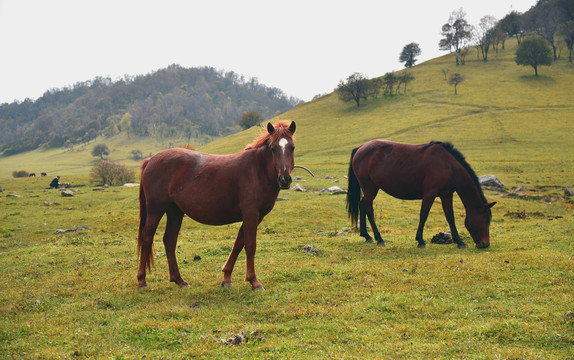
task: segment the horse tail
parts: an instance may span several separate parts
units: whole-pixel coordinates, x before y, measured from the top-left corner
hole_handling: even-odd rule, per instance
[[[361,190],[360,185],[355,174],[353,170],[352,163],[354,157],[356,153],[359,148],[353,149],[351,154],[349,167],[348,174],[348,188],[346,198],[346,206],[349,217],[354,227],[356,225],[358,220],[359,214],[359,210],[361,198]]]
[[[138,234],[138,240],[137,249],[138,259],[142,258],[141,257],[141,250],[143,243],[143,231],[146,223],[147,217],[147,210],[145,193],[143,189],[143,179],[144,181],[143,173],[150,159],[146,159],[142,162],[141,169],[141,173],[139,194],[140,210],[140,222]],[[151,268],[154,264],[153,252],[153,248],[149,251],[148,258],[146,260],[147,268],[151,273]]]

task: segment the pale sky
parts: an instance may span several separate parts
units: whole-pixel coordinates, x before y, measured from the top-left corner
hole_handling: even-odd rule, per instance
[[[417,42],[422,50],[418,63],[447,53],[438,49],[441,26],[448,21],[450,12],[463,8],[470,24],[478,25],[480,18],[488,14],[500,19],[513,10],[525,13],[537,0],[446,0],[436,1],[422,0],[400,1],[364,0],[343,1],[333,0],[291,0],[287,1],[257,0],[0,0],[0,103],[36,99],[49,89],[65,87],[100,76],[115,80],[126,75],[143,75],[176,64],[186,67],[208,66],[258,79],[260,83],[283,90],[285,94],[309,101],[316,95],[332,92],[339,82],[355,72],[363,73],[370,78],[404,68],[398,59],[404,45]]]

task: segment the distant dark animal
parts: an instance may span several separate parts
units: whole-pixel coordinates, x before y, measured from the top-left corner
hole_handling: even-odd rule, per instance
[[[490,245],[489,226],[492,217],[491,208],[495,203],[488,203],[482,191],[476,175],[461,153],[449,143],[435,142],[419,145],[414,145],[381,140],[372,140],[353,150],[349,167],[348,176],[347,211],[354,225],[360,215],[360,234],[369,242],[373,241],[366,228],[366,216],[368,218],[378,245],[385,245],[375,223],[373,208],[373,202],[379,189],[394,197],[407,200],[422,199],[419,222],[416,239],[420,248],[427,247],[423,238],[423,229],[433,202],[437,196],[441,198],[442,207],[451,231],[453,241],[461,248],[466,248],[466,244],[461,240],[455,225],[453,209],[453,193],[457,192],[466,210],[465,225],[478,248],[485,248]]]
[[[47,176],[47,173],[46,172],[42,172],[41,175],[42,177]]]
[[[30,172],[29,177],[34,177],[37,175],[35,173],[31,173]]]
[[[181,148],[165,150],[143,161],[141,168],[140,199],[140,222],[138,240],[139,266],[137,276],[140,288],[146,286],[146,268],[151,271],[153,260],[152,246],[154,234],[163,215],[167,214],[166,230],[163,237],[169,268],[169,280],[180,286],[189,286],[180,275],[175,253],[178,235],[184,214],[203,224],[214,225],[222,225],[243,221],[227,262],[223,267],[223,279],[222,286],[232,286],[232,271],[239,254],[245,246],[246,258],[246,281],[250,282],[253,289],[263,289],[263,285],[256,277],[254,266],[254,258],[256,250],[256,234],[258,225],[273,208],[280,190],[288,188],[292,181],[290,173],[294,167],[294,144],[293,135],[296,128],[295,121],[290,124],[279,122],[274,126],[268,123],[266,131],[242,152],[229,155],[211,155]]]

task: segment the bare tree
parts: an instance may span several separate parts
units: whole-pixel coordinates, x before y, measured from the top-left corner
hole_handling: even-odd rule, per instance
[[[480,20],[479,26],[477,28],[477,43],[481,51],[484,62],[488,60],[488,52],[490,48],[494,41],[493,30],[496,24],[496,19],[491,15],[484,15]]]
[[[467,46],[471,38],[471,26],[465,18],[466,14],[462,8],[456,11],[453,11],[450,15],[448,23],[444,24],[441,31],[442,38],[439,43],[439,49],[446,51],[455,51],[457,65],[461,65],[460,56],[461,50]]]

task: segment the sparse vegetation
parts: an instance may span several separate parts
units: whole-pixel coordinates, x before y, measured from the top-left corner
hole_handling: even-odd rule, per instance
[[[120,185],[126,183],[133,182],[135,177],[134,171],[126,166],[109,160],[101,160],[96,163],[92,169],[91,174],[94,181],[98,182],[103,185]]]

